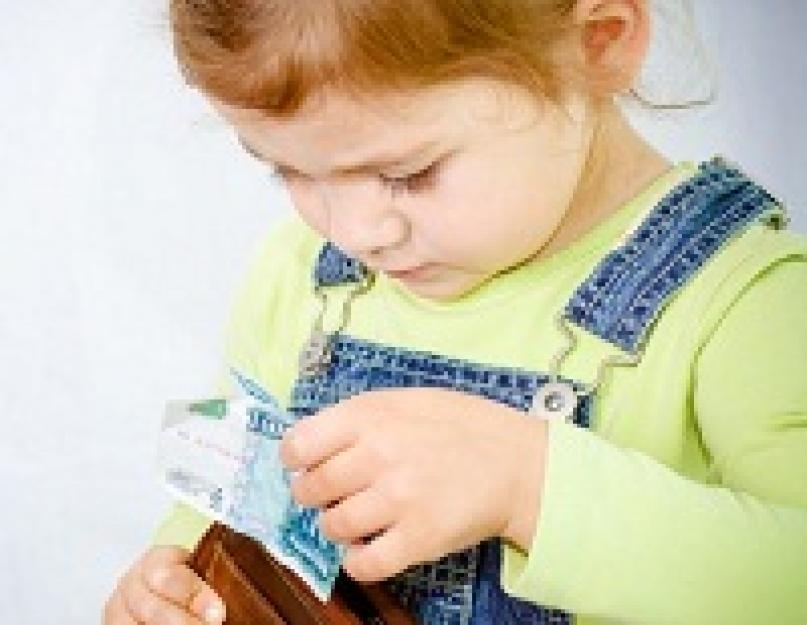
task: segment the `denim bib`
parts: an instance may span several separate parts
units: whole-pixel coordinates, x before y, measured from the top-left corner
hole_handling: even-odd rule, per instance
[[[545,372],[495,366],[378,343],[347,335],[341,329],[327,336],[321,329],[321,314],[301,358],[301,373],[293,387],[289,410],[298,419],[364,391],[398,387],[442,387],[473,394],[546,418],[561,417],[581,428],[589,428],[597,388],[607,367],[638,364],[654,323],[671,299],[723,245],[753,223],[762,221],[771,227],[783,228],[787,219],[775,198],[719,156],[700,164],[697,173],[671,190],[650,212],[624,242],[606,255],[575,291],[557,319],[569,342]],[[555,607],[537,605],[506,595],[500,584],[501,539],[492,538],[465,551],[444,556],[440,561],[415,565],[384,583],[423,625],[565,625],[573,622],[573,615]],[[355,283],[354,297],[372,286],[372,273],[328,242],[321,250],[314,268],[315,291],[325,304],[327,287]],[[573,380],[559,375],[563,360],[575,347],[573,327],[592,334],[617,347],[620,356],[601,362],[596,381]]]

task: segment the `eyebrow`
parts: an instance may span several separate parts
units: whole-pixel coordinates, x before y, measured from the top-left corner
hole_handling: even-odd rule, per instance
[[[405,163],[437,146],[439,142],[435,140],[422,142],[395,155],[383,155],[376,156],[362,163],[338,167],[332,172],[336,174],[347,174],[364,173],[391,168]],[[239,135],[236,135],[238,141],[245,151],[258,160],[287,171],[297,171],[294,167],[275,160],[267,159],[262,155]]]

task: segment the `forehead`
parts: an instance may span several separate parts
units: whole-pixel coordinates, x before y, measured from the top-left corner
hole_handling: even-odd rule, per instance
[[[305,163],[313,168],[330,166],[324,161],[360,159],[429,141],[452,143],[471,140],[494,130],[511,103],[502,84],[488,80],[472,79],[407,93],[369,95],[358,98],[334,91],[322,92],[304,104],[298,113],[288,119],[273,119],[258,111],[233,107],[213,100],[214,107],[242,138],[267,158]]]

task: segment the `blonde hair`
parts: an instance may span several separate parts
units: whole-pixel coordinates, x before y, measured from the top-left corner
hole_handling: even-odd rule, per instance
[[[574,0],[170,0],[169,19],[176,57],[187,84],[227,104],[263,111],[268,116],[280,118],[293,116],[312,94],[331,86],[358,97],[372,93],[413,90],[467,77],[488,77],[524,87],[537,97],[558,102],[565,88],[583,89],[600,100],[612,95],[626,96],[647,109],[662,111],[711,104],[716,96],[712,84],[708,97],[653,99],[642,94],[634,84],[627,93],[610,94],[614,70],[584,66],[565,44],[572,43],[580,27],[573,22]],[[675,28],[655,32],[684,36],[670,55],[675,59],[687,58],[686,49],[704,50],[695,30],[689,0],[648,0],[654,23],[658,16]],[[670,74],[669,57],[660,64],[663,77]],[[694,83],[690,71],[684,79],[687,85]]]
[[[583,74],[561,57],[561,45],[574,31],[572,15],[576,0],[353,0],[170,0],[170,19],[176,57],[188,84],[228,104],[263,111],[272,117],[292,116],[312,93],[330,85],[356,94],[415,89],[472,76],[493,78],[520,85],[540,97],[557,100],[564,87]]]

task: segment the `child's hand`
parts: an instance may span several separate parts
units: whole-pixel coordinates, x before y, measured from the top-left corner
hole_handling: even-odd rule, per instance
[[[225,619],[225,605],[216,594],[186,563],[190,554],[182,547],[152,547],[124,574],[104,608],[103,625],[220,625]]]
[[[281,446],[281,458],[290,470],[304,470],[292,481],[292,494],[301,505],[323,508],[319,522],[326,537],[349,545],[343,567],[357,581],[380,581],[414,564],[434,560],[496,535],[528,547],[536,523],[543,477],[546,423],[496,402],[451,390],[424,388],[409,388],[365,392],[297,423],[286,435]]]

